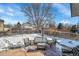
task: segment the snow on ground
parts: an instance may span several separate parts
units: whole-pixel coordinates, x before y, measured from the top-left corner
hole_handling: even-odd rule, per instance
[[[25,38],[29,38],[29,40],[34,40],[35,37],[41,37],[41,35],[39,34],[33,33],[35,34],[26,34],[14,35],[10,36],[0,37],[0,50],[2,50],[2,48],[7,46],[8,44],[4,42],[4,39],[11,41],[9,42],[16,45],[19,41],[20,42],[23,44],[23,39]],[[79,45],[79,41],[76,43],[76,41],[73,41],[73,44],[70,44],[69,42],[70,40],[64,38],[60,38],[51,36],[43,35],[46,37],[47,37],[48,40],[57,39],[58,42],[62,44],[69,45],[67,46],[71,45],[69,46],[73,45],[71,46],[77,45],[78,42]],[[61,40],[60,41],[60,39],[61,39]]]
[[[21,42],[23,45],[23,39],[25,38],[29,38],[29,40],[34,40],[35,37],[41,37],[41,35],[39,34],[21,34],[19,35],[14,35],[10,36],[0,37],[0,49],[7,46],[8,44],[4,42],[5,39],[9,41],[11,42],[9,43],[15,44],[19,42]],[[48,40],[52,40],[52,38],[50,37],[44,36],[47,37]]]

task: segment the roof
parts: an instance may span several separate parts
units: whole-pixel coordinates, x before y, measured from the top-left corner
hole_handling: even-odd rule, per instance
[[[0,19],[0,22],[4,22],[4,20]]]
[[[70,4],[71,10],[71,15],[72,17],[79,16],[79,3],[72,3]]]

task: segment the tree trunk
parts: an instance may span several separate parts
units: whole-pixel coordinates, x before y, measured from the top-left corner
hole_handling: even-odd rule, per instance
[[[44,31],[42,26],[41,30],[42,40],[44,36]]]

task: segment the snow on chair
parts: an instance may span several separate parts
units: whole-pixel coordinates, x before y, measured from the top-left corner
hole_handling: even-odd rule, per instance
[[[35,44],[40,43],[47,43],[47,38],[40,37],[36,37],[35,36],[34,41]]]
[[[26,52],[30,51],[34,51],[38,48],[36,47],[31,45],[31,43],[29,39],[30,38],[25,38],[23,39],[24,45],[24,51]]]
[[[29,38],[25,38],[23,40],[25,48],[26,47],[30,45],[30,41]]]
[[[34,40],[34,42],[37,46],[37,49],[46,49],[48,45],[47,42],[47,38],[40,37],[36,37]]]

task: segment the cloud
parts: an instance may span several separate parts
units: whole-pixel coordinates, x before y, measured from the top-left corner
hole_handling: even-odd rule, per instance
[[[67,7],[66,9],[66,6],[62,4],[57,4],[59,3],[55,4],[57,3],[53,4],[53,7],[55,7],[60,11],[58,12],[62,13],[67,16],[70,16],[70,11]]]
[[[15,24],[20,20],[16,20],[8,17],[4,17],[2,18],[5,22],[3,23],[8,24]]]
[[[8,11],[13,12],[14,10],[12,8],[8,7]]]
[[[3,13],[5,11],[2,9],[0,9],[0,13]]]
[[[10,16],[14,16],[14,14],[10,12],[5,13]]]
[[[0,18],[4,20],[4,24],[17,24],[18,22],[23,23],[23,20],[15,19],[11,17],[8,17],[4,16]]]
[[[62,22],[60,23],[67,24],[71,22],[65,19],[64,19],[60,21]]]

